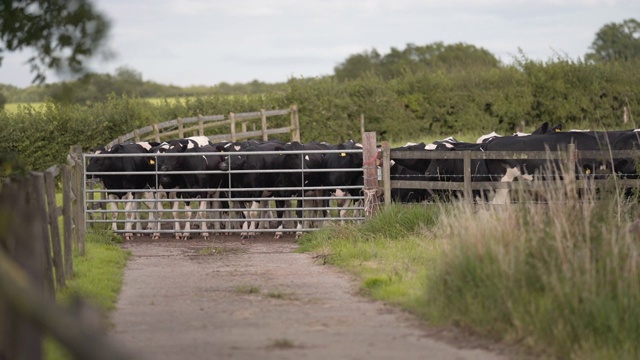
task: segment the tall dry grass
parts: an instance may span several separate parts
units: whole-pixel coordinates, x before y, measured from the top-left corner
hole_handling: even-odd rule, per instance
[[[437,232],[444,245],[435,270],[429,274],[425,294],[427,311],[431,319],[475,329],[479,332],[527,346],[551,357],[582,359],[609,359],[640,358],[640,226],[636,214],[637,200],[620,198],[617,192],[576,191],[575,181],[557,180],[553,183],[536,186],[533,191],[516,191],[517,203],[497,206],[477,206],[462,204],[441,207],[440,223]]]

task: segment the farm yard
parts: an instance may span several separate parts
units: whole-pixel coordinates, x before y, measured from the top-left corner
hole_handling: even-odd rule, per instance
[[[549,168],[539,165],[535,172],[522,171],[520,175],[537,177],[532,189],[513,185],[511,197],[517,202],[485,202],[465,194],[464,201],[440,196],[422,204],[405,209],[394,205],[382,210],[379,218],[371,218],[362,224],[334,225],[302,238],[303,249],[311,250],[316,260],[345,267],[363,279],[361,287],[368,294],[390,303],[398,304],[436,324],[451,317],[469,317],[467,326],[482,329],[481,333],[512,337],[525,345],[517,348],[474,339],[471,344],[516,356],[523,351],[541,351],[541,343],[553,348],[546,350],[564,357],[583,357],[606,330],[611,324],[602,324],[603,328],[586,330],[584,322],[606,313],[615,317],[635,311],[628,305],[609,298],[618,294],[605,293],[593,298],[593,307],[583,302],[577,306],[567,296],[583,296],[584,287],[597,288],[611,281],[622,282],[615,289],[633,289],[639,274],[634,271],[637,249],[634,239],[634,203],[614,195],[601,183],[596,192],[596,170],[607,169],[592,162],[601,156],[584,142],[584,136],[603,139],[621,154],[609,151],[606,156],[611,164],[628,163],[635,153],[616,148],[614,136],[636,136],[634,131],[590,134],[583,132],[548,133],[497,138],[498,143],[518,138],[518,144],[544,139],[565,139],[563,144],[579,147],[579,157],[549,153],[550,142],[545,142],[528,152],[526,157],[511,153],[493,157],[487,150],[480,158],[467,157],[467,171],[461,167],[457,177],[473,179],[464,186],[435,187],[431,189],[472,193],[486,188],[486,184],[474,190],[473,182],[486,182],[471,171],[472,161],[507,158],[514,168],[532,170],[537,161],[548,159],[560,162]],[[205,239],[206,249],[189,250],[179,247],[183,253],[237,258],[255,250],[253,244],[281,244],[279,239],[272,240],[269,229],[266,233],[243,242],[235,235],[233,250],[227,250],[229,236],[214,235],[210,241]],[[230,354],[238,355],[247,352],[278,348],[306,351],[310,340],[299,335],[284,335],[274,340],[261,338],[259,344],[236,344]],[[431,161],[447,160],[462,163],[463,157],[450,156],[458,145],[460,153],[470,154],[469,146],[492,145],[495,139],[477,145],[449,140],[433,143],[434,150],[423,144],[418,152],[429,152]],[[360,154],[358,165],[367,163],[366,159],[381,159],[383,169],[388,160],[415,159],[407,149],[395,148],[395,152],[406,155],[394,158],[394,150],[374,157]],[[261,293],[259,285],[246,284],[223,291],[244,294],[242,288],[251,294]],[[540,328],[554,327],[559,322],[572,333],[537,334]],[[610,260],[622,267],[617,270],[601,268],[601,254],[616,256]],[[152,241],[144,248],[149,258],[174,256],[155,249]],[[277,290],[273,296],[298,301],[297,296]],[[450,182],[430,177],[427,170],[424,184]],[[585,314],[578,318],[561,318],[558,312]],[[547,169],[557,172],[543,184],[541,177]],[[635,330],[623,326],[617,330],[619,334],[633,334]],[[494,303],[511,302],[511,307],[495,309]],[[566,207],[582,210],[565,218]],[[387,258],[375,254],[385,248],[384,253],[393,253],[400,252]],[[528,324],[533,312],[541,324]],[[461,292],[478,292],[479,298],[465,296]],[[566,279],[580,278],[579,284],[566,283]],[[281,168],[259,168],[248,172],[276,170]],[[557,306],[536,308],[547,301]],[[542,231],[531,233],[522,229],[536,228]],[[243,315],[242,319],[257,321],[253,316]],[[138,251],[132,237],[129,247]],[[446,175],[443,169],[434,174],[440,177]],[[275,155],[268,151],[254,156]],[[617,179],[626,187],[634,184]],[[260,279],[255,283],[268,284],[268,280]],[[513,322],[523,323],[524,327],[514,327]],[[633,290],[629,295],[634,298],[639,294]],[[199,242],[203,239],[197,234],[193,237]],[[542,153],[541,157],[532,156],[536,151]],[[611,349],[607,348],[602,356],[606,357]],[[395,190],[391,179],[389,190]],[[197,296],[209,298],[206,292]],[[135,326],[146,326],[144,320]],[[148,342],[138,337],[139,344]],[[346,247],[343,239],[351,239]],[[378,184],[378,170],[374,181]]]
[[[353,149],[361,161],[353,172],[363,177],[352,200],[374,200],[372,209],[364,204],[352,205],[358,221],[340,216],[335,189],[329,191],[330,213],[331,224],[310,224],[296,240],[298,214],[287,207],[283,236],[276,240],[278,209],[272,196],[267,207],[253,209],[272,216],[252,219],[273,225],[252,233],[229,225],[211,229],[208,240],[202,236],[202,217],[230,210],[193,206],[193,227],[185,231],[183,222],[178,233],[191,235],[191,239],[176,239],[170,200],[162,198],[162,209],[144,206],[145,198],[131,198],[140,208],[126,208],[121,201],[115,237],[101,187],[84,188],[69,199],[93,201],[82,205],[87,222],[87,254],[79,255],[74,242],[74,274],[63,292],[90,296],[106,281],[97,275],[90,289],[74,287],[95,269],[113,268],[109,294],[101,295],[114,327],[108,331],[136,352],[153,330],[179,329],[171,301],[196,312],[183,332],[194,337],[218,334],[190,347],[180,347],[186,355],[211,350],[208,346],[230,338],[244,340],[226,347],[220,344],[221,357],[292,357],[339,352],[371,357],[366,349],[404,349],[408,354],[441,353],[443,357],[537,357],[588,359],[638,358],[639,305],[638,242],[634,133],[628,131],[632,147],[608,148],[606,160],[589,152],[604,150],[577,140],[588,135],[572,135],[559,152],[509,136],[482,145],[475,142],[479,136],[494,131],[506,135],[519,131],[532,132],[545,123],[600,132],[635,128],[634,117],[639,99],[634,83],[637,72],[623,63],[610,68],[598,65],[524,62],[522,69],[505,68],[448,75],[427,72],[390,80],[364,78],[342,83],[329,77],[312,81],[291,80],[287,92],[230,98],[216,96],[189,98],[174,102],[153,103],[134,97],[114,97],[84,106],[45,102],[42,107],[0,113],[0,152],[8,155],[2,175],[44,170],[55,164],[66,164],[70,146],[80,146],[85,154],[73,155],[82,165],[101,157],[88,151],[97,146],[129,141],[160,142],[200,135],[200,125],[207,136],[242,142],[241,133],[253,133],[253,138],[308,144],[321,139],[335,145],[362,138],[362,126],[377,135],[375,154]],[[153,228],[124,239],[124,224],[142,224],[162,210],[160,237],[152,241]],[[412,174],[394,174],[393,165],[417,159],[436,168],[414,169]],[[297,103],[299,126],[292,124],[291,114],[273,116],[263,128],[262,116]],[[542,167],[538,157],[553,158],[553,176],[529,182]],[[368,343],[349,330],[361,326],[386,339]],[[97,259],[91,254],[96,244],[118,254],[118,261]],[[225,129],[205,128],[206,114],[221,114]],[[340,306],[356,306],[361,316],[340,316]],[[160,156],[154,155],[151,173],[160,182]],[[252,334],[255,328],[272,330],[252,337],[235,337],[236,332]],[[601,176],[625,165],[630,167],[606,180]],[[407,336],[389,339],[385,326]],[[326,334],[327,346],[306,336]],[[213,172],[230,176],[234,172],[220,168],[223,158]],[[243,113],[252,113],[258,117],[243,125]],[[477,172],[479,163],[492,164],[491,171]],[[516,158],[505,143],[528,155]],[[217,320],[228,325],[229,334],[214,326]],[[149,323],[153,311],[159,311],[158,324]],[[377,185],[376,197],[366,197],[366,191]],[[508,191],[509,195],[496,202],[494,194]],[[166,342],[144,352],[163,351]],[[442,340],[435,348],[425,347],[432,340]],[[139,213],[141,220],[126,218],[126,214]],[[122,293],[118,284],[125,264]],[[231,138],[231,123],[235,123],[236,139]],[[197,153],[203,159],[221,154]],[[299,194],[287,196],[296,206]],[[179,206],[180,217],[187,216],[184,205]],[[436,142],[451,136],[461,141]],[[213,303],[228,310],[216,313]],[[311,174],[303,165],[297,174]],[[160,275],[153,287],[149,277]],[[174,134],[156,139],[165,130]],[[367,345],[346,348],[346,343]],[[60,228],[78,228],[71,223]]]

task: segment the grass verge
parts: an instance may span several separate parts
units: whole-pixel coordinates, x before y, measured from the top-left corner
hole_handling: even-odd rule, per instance
[[[373,219],[363,224],[332,228],[307,235],[301,241],[301,251],[314,252],[327,263],[347,269],[362,280],[362,290],[376,299],[399,305],[435,325],[454,325],[487,337],[520,346],[544,357],[571,359],[640,359],[640,254],[640,218],[636,214],[637,202],[603,194],[578,197],[565,189],[550,194],[547,188],[534,193],[538,196],[546,190],[544,203],[533,202],[522,195],[520,203],[503,206],[483,206],[459,204],[402,207],[396,206],[383,210]]]
[[[363,279],[361,290],[375,298],[418,310],[422,308],[419,304],[423,302],[422,295],[425,289],[424,279],[427,273],[432,270],[431,266],[440,250],[439,245],[430,230],[436,220],[436,208],[417,205],[415,206],[393,206],[385,210],[377,217],[361,225],[348,225],[330,228],[307,234],[301,241],[300,251],[314,252],[322,262],[343,267]]]

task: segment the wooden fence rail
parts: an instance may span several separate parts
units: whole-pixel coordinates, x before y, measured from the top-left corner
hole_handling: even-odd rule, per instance
[[[450,160],[463,159],[463,181],[433,181],[391,180],[391,176],[387,166],[383,166],[382,177],[380,187],[384,193],[385,205],[389,205],[391,201],[391,188],[441,190],[458,191],[462,193],[467,201],[472,201],[472,190],[483,190],[509,189],[524,186],[520,183],[488,181],[476,181],[472,180],[471,160],[486,159],[522,159],[559,160],[566,164],[568,169],[575,169],[570,165],[581,159],[600,159],[605,162],[615,158],[640,158],[640,152],[635,150],[587,151],[578,151],[571,143],[566,151],[532,151],[528,152],[516,151],[393,151],[387,142],[383,142],[381,149],[384,164],[389,164],[390,158],[403,159],[446,159]],[[610,179],[590,179],[588,180],[576,180],[574,185],[578,188],[590,188],[612,183]],[[640,180],[632,179],[616,179],[615,184],[619,186],[640,187]]]
[[[186,118],[180,118],[144,127],[121,136],[107,144],[107,148],[119,143],[123,143],[127,141],[142,141],[151,140],[159,142],[177,137],[182,138],[193,135],[207,136],[213,141],[227,140],[234,141],[253,138],[260,136],[266,141],[270,135],[283,134],[290,134],[291,141],[300,141],[300,129],[297,105],[292,105],[289,109],[271,110],[262,110],[257,112],[239,113],[230,112],[228,116],[222,115],[211,115]],[[285,116],[290,115],[290,125],[284,127],[269,129],[267,123],[267,118],[277,116]],[[206,129],[228,127],[228,133],[216,135],[207,135]],[[261,121],[254,125],[259,125],[260,130],[248,130],[248,124],[256,119]]]

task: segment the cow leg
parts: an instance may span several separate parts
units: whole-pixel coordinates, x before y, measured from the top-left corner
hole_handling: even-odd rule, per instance
[[[136,217],[137,203],[132,201],[135,197],[132,193],[128,193],[125,197],[126,200],[130,200],[125,203],[125,219],[126,217],[125,226],[125,235],[124,233],[125,240],[133,240],[133,222]]]
[[[211,208],[216,211],[211,212],[212,224],[214,231],[214,233],[220,233],[221,227],[220,223],[221,221],[221,213],[222,205],[220,201],[218,201],[214,200],[211,205]],[[219,199],[219,192],[215,192],[210,195],[210,196],[215,199]]]
[[[360,199],[357,200],[353,202],[353,204],[354,207],[364,207],[364,200]],[[359,210],[355,210],[353,211],[354,215],[355,215],[361,218],[364,216],[363,211],[365,210],[360,209]],[[357,220],[358,223],[362,222],[360,221],[362,220]]]
[[[207,224],[207,215],[206,211],[207,207],[207,201],[201,200],[200,199],[199,212],[199,213],[201,221],[201,235],[205,240],[208,239],[209,235]]]
[[[186,240],[190,239],[191,221],[192,215],[191,206],[191,202],[189,201],[185,201],[185,224],[183,229],[182,240]]]
[[[145,200],[144,203],[148,210],[149,209],[147,222],[146,229],[148,231],[154,231],[158,224],[155,218],[157,204],[155,200],[155,192],[149,191],[143,193],[143,195]],[[153,233],[152,236],[153,239]]]
[[[117,233],[118,229],[118,228],[116,220],[118,219],[118,206],[116,202],[119,198],[115,195],[110,195],[108,196],[109,198],[108,207],[111,213],[112,221],[112,231]]]
[[[320,200],[318,200],[318,204],[319,206],[324,208],[323,210],[319,210],[320,217],[319,215],[319,217],[324,218],[323,220],[319,220],[319,226],[323,226],[330,223],[326,220],[327,218],[328,220],[331,216],[330,209],[329,211],[330,205],[330,199],[328,198],[330,194],[330,192],[325,190],[318,190],[319,195],[324,198]]]
[[[160,200],[167,197],[167,194],[164,192],[157,191],[152,193],[153,197],[153,209],[150,213],[149,218],[151,224],[151,219],[153,219],[152,228],[154,231],[151,236],[152,240],[156,240],[160,239],[161,222],[163,215],[163,204]]]
[[[159,201],[154,202],[154,211],[149,212],[151,213],[149,214],[154,213],[153,217],[154,221],[153,229],[154,231],[152,234],[152,240],[156,240],[160,239],[161,222],[163,206],[162,202],[158,200]],[[150,214],[150,218],[151,220],[151,216]]]
[[[241,239],[243,240],[248,238],[248,234],[247,231],[249,227],[250,219],[250,211],[246,209],[246,203],[244,202],[239,202],[241,208],[244,209],[239,215],[246,220],[242,222],[242,230],[244,230],[241,234]]]
[[[172,204],[172,213],[174,221],[174,230],[175,238],[179,240],[180,239],[181,239],[180,229],[180,225],[179,218],[180,220],[179,207],[179,201],[177,201],[177,195],[174,194],[174,200]]]
[[[283,235],[283,223],[282,219],[284,215],[285,211],[284,209],[285,205],[285,200],[276,200],[275,202],[277,207],[276,211],[277,223],[277,227],[278,231],[275,234],[274,238],[276,239],[280,239]]]
[[[274,217],[270,215],[270,211],[264,210],[257,211],[256,210],[254,214],[254,219],[258,218],[256,226],[257,229],[269,229],[269,219]],[[256,209],[264,209],[269,209],[269,200],[260,200]],[[261,232],[256,232],[257,235]]]
[[[256,220],[255,220],[258,215],[256,210],[260,206],[260,202],[256,201],[252,201],[252,204],[249,211],[247,212],[248,216],[247,215],[248,222],[246,220],[243,226],[243,230],[248,230],[241,235],[241,239],[245,239],[254,238],[256,234]]]
[[[244,219],[246,218],[244,210],[240,210],[245,208],[244,202],[238,201],[230,201],[228,202],[229,206],[229,220],[226,227],[228,230],[243,229],[244,225],[242,221],[239,221],[239,219]],[[229,230],[226,235],[230,235],[233,233]]]
[[[143,235],[142,230],[142,221],[141,213],[137,211],[136,210],[133,214],[133,220],[135,223],[136,232],[135,233],[136,236],[141,236]],[[134,194],[133,198],[137,200],[141,200],[146,193],[134,193]],[[135,209],[141,209],[142,207],[137,201],[135,204]]]
[[[302,209],[304,208],[307,201],[303,199],[298,199],[297,201],[296,212],[296,216],[297,220],[295,221],[296,233],[295,238],[298,239],[302,236],[302,232],[300,230],[304,227],[303,223],[306,224],[305,219],[304,221],[305,215],[305,211]]]
[[[249,218],[250,220],[248,236],[250,238],[255,238],[255,237],[257,233],[255,230],[260,226],[257,223],[260,218],[261,215],[258,210],[261,206],[262,202],[260,201],[252,201],[252,203],[249,212]]]
[[[344,219],[347,216],[348,210],[343,208],[350,206],[351,201],[352,200],[344,197],[349,196],[348,192],[344,192],[339,189],[337,189],[335,195],[337,197],[336,202],[337,205],[340,209],[339,216],[341,220],[340,221],[341,225],[344,225],[345,222]]]

